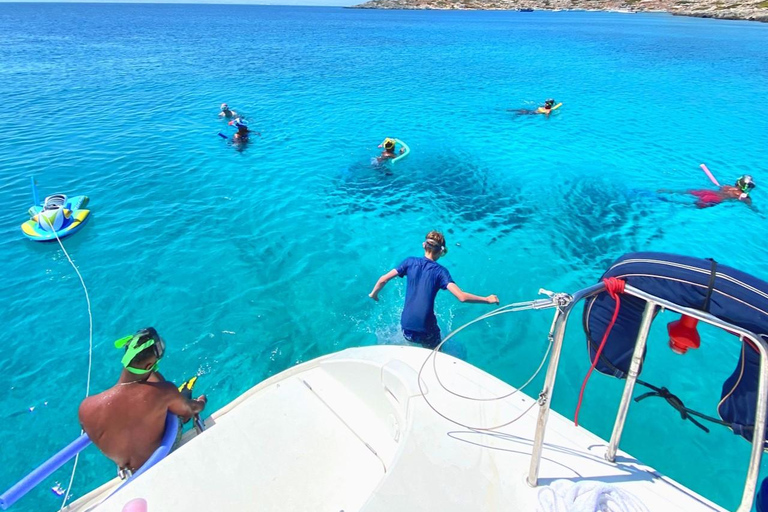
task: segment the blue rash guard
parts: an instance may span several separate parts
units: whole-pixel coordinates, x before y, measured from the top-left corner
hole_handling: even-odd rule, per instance
[[[454,282],[448,270],[441,265],[425,257],[410,257],[403,261],[396,269],[399,277],[408,276],[405,303],[401,318],[401,326],[406,340],[433,347],[440,341],[440,332],[434,312],[434,303],[437,292],[441,289],[446,289],[448,285]]]

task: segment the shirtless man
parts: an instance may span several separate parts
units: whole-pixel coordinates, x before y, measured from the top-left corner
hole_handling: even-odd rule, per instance
[[[203,395],[194,400],[185,398],[173,384],[165,381],[157,371],[158,363],[164,355],[165,344],[154,328],[150,327],[114,342],[117,348],[125,347],[125,354],[122,359],[123,369],[117,384],[102,393],[88,397],[80,404],[79,419],[83,429],[98,448],[120,468],[121,474],[133,472],[140,468],[160,445],[165,428],[165,420],[168,412],[178,415],[184,420],[188,420],[204,409],[208,399]]]

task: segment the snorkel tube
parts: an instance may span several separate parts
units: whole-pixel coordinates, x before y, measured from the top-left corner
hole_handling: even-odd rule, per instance
[[[30,177],[31,183],[32,192],[33,200],[33,206],[38,206],[40,205],[36,183],[34,177]]]

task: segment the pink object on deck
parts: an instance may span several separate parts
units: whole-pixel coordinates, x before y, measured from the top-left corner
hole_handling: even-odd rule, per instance
[[[719,183],[705,164],[700,164],[700,166],[705,173],[714,184],[719,187],[720,185]]]
[[[122,510],[122,512],[148,512],[148,506],[146,501],[142,498],[136,498],[127,503]]]

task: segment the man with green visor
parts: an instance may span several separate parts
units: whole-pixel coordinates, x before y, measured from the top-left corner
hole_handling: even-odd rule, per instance
[[[80,404],[79,417],[83,429],[89,436],[91,440],[103,453],[117,464],[121,471],[129,474],[141,467],[160,445],[164,432],[166,415],[169,411],[187,421],[204,409],[207,400],[204,394],[195,400],[185,397],[173,383],[165,381],[157,371],[158,365],[165,352],[165,343],[154,328],[150,327],[115,341],[115,347],[126,349],[122,359],[123,369],[117,384],[102,393],[88,397]]]

